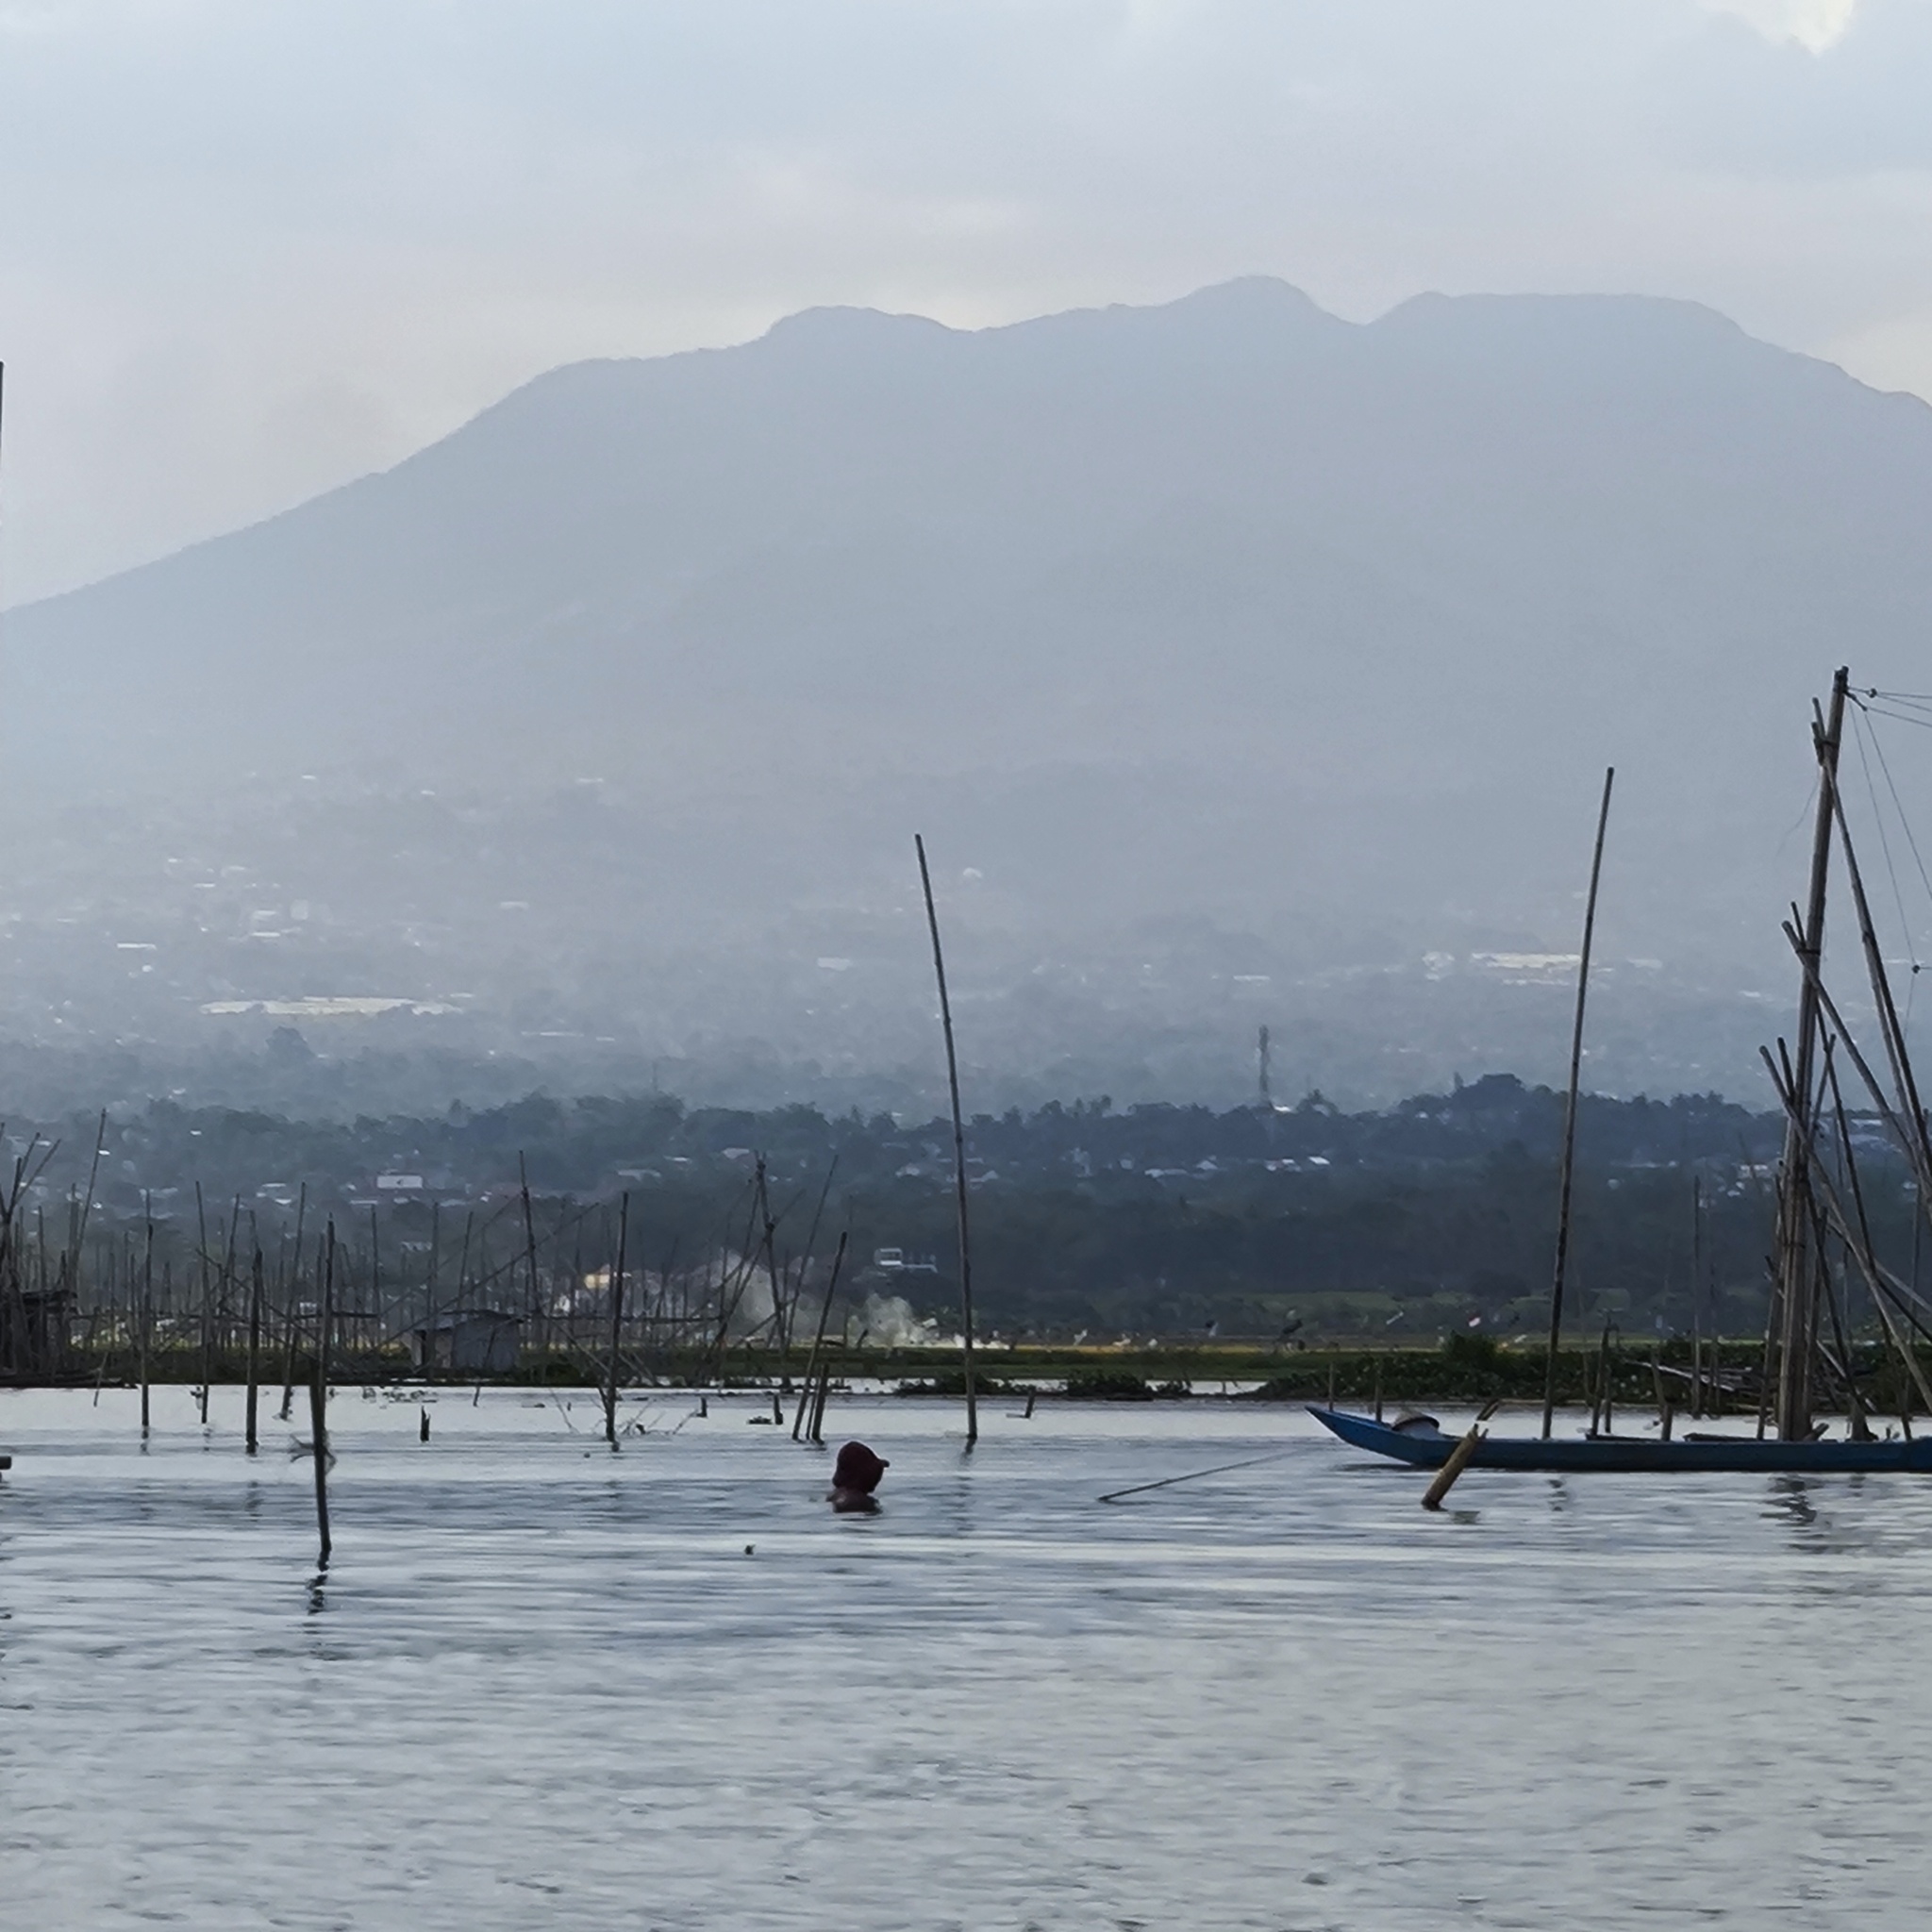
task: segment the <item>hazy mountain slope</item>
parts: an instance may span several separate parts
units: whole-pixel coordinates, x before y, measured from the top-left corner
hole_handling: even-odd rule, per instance
[[[1441,928],[1567,938],[1601,765],[1621,767],[1608,913],[1611,945],[1674,956],[1766,939],[1798,869],[1788,841],[1809,784],[1804,708],[1841,658],[1871,683],[1916,685],[1932,591],[1932,410],[1756,341],[1705,309],[1627,298],[1420,298],[1366,327],[1329,318],[1284,284],[1253,279],[1153,309],[1085,311],[974,334],[859,310],[811,311],[741,348],[557,370],[411,459],[267,523],[11,617],[5,751],[19,786],[53,798],[350,766],[486,791],[602,775],[658,835],[637,880],[604,869],[580,895],[618,927],[787,885],[798,900],[857,902],[900,877],[912,819],[989,875],[984,916],[1017,937],[1186,909],[1305,938],[1314,965],[1380,933],[1398,953]],[[679,871],[672,825],[704,821],[704,864]]]
[[[1618,707],[1635,677],[1695,678],[1697,693],[1770,673],[1808,690],[1842,637],[1882,658],[1912,634],[1932,570],[1919,534],[1932,498],[1932,411],[1755,342],[1706,311],[1636,299],[1424,298],[1363,329],[1332,320],[1281,285],[1255,280],[1156,309],[1087,312],[974,335],[855,310],[808,313],[741,349],[558,370],[411,460],[259,526],[20,614],[10,628],[18,756],[203,770],[209,727],[325,761],[389,748],[474,761],[477,729],[564,741],[676,747],[694,718],[725,715],[760,739],[796,730],[800,703],[865,729],[902,732],[946,705],[945,762],[1292,749],[1377,789],[1403,767],[1462,768],[1437,705],[1472,723],[1509,694],[1507,741],[1575,735],[1563,694],[1579,679]]]

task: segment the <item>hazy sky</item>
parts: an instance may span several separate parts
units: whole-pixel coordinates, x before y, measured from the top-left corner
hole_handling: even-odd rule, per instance
[[[1243,272],[1280,274],[1341,313],[1364,318],[1420,290],[1629,290],[1701,298],[1774,341],[1832,357],[1870,381],[1932,395],[1932,0],[0,0],[0,352],[7,363],[5,594],[16,602],[261,515],[409,451],[526,376],[566,359],[734,341],[810,303],[874,303],[975,325],[1087,302],[1159,299]]]

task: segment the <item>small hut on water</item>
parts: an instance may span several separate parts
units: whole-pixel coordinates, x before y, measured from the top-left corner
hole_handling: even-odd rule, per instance
[[[411,1359],[416,1369],[491,1374],[511,1372],[517,1366],[521,1345],[521,1324],[515,1316],[493,1310],[459,1310],[438,1316],[411,1333]]]

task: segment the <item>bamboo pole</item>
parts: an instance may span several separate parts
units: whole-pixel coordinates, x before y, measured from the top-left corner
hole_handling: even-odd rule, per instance
[[[376,1334],[378,1338],[387,1331],[380,1274],[377,1208],[372,1205],[370,1211],[371,1255],[370,1291],[366,1306],[374,1312]],[[369,1338],[366,1332],[359,1338],[362,1346],[366,1349]]]
[[[838,1155],[835,1150],[829,1161],[826,1174],[807,1235],[803,1253],[799,1261],[795,1286],[791,1290],[788,1299],[791,1309],[795,1311],[799,1298],[803,1294],[810,1265],[816,1251],[816,1242],[832,1183],[838,1168]]]
[[[953,1125],[962,1322],[962,1373],[967,1422],[966,1440],[969,1450],[976,1441],[978,1432],[974,1355],[974,1341],[971,1269],[967,1172],[956,1047],[936,908],[923,837],[915,834],[915,844],[931,941],[946,1055]]]
[[[149,1434],[151,1419],[151,1360],[153,1316],[153,1276],[154,1227],[151,1193],[144,1193],[145,1237],[140,1328],[140,1401],[142,1435],[144,1442]]]
[[[762,1227],[760,1250],[764,1257],[768,1287],[773,1305],[773,1340],[782,1359],[786,1350],[785,1306],[775,1254],[776,1223],[772,1212],[767,1164],[764,1155],[757,1156],[755,1182],[756,1196]],[[782,1421],[782,1412],[776,1420]]]
[[[805,1399],[794,1418],[792,1435],[794,1441],[800,1440],[802,1424],[807,1421],[805,1409],[812,1405],[811,1392],[819,1365],[830,1311],[849,1238],[848,1229],[841,1232],[805,1374]],[[814,1408],[815,1415],[822,1410],[822,1401]]]
[[[212,1308],[209,1280],[207,1227],[201,1183],[197,1179],[195,1186],[198,1230],[199,1274],[201,1304],[202,1375],[199,1394],[199,1420],[204,1428],[208,1425],[210,1395],[212,1342]]]
[[[1553,1425],[1569,1243],[1575,1132],[1586,1003],[1603,852],[1614,777],[1614,766],[1606,770],[1589,884],[1574,1020],[1559,1176],[1558,1212],[1552,1285],[1549,1333],[1541,1433],[1543,1441],[1551,1437]]]
[[[241,1209],[241,1197],[238,1191],[231,1206],[231,1218],[221,1274],[217,1279],[216,1324],[217,1345],[223,1347],[231,1346],[234,1339],[231,1326],[233,1316],[237,1245]]]
[[[1841,1177],[1850,1193],[1856,1210],[1860,1240],[1869,1253],[1872,1247],[1871,1231],[1831,1042],[1827,1041],[1824,1068],[1833,1105],[1835,1124],[1840,1144]],[[1845,1284],[1846,1319],[1841,1321],[1838,1296],[1827,1273],[1825,1283],[1825,1301],[1844,1378],[1851,1440],[1861,1441],[1871,1440],[1863,1402],[1855,1378],[1853,1358],[1847,1331],[1849,1326],[1849,1284]],[[1822,1233],[1818,1247],[1824,1252]]]
[[[325,1257],[323,1269],[316,1353],[310,1389],[312,1450],[319,1541],[319,1568],[327,1568],[332,1549],[327,1487],[328,1453],[326,1405],[328,1397],[329,1348],[336,1241],[332,1218],[327,1224]]]
[[[813,1404],[809,1439],[813,1446],[823,1446],[823,1424],[829,1393],[829,1385],[832,1370],[832,1357],[827,1353],[819,1371],[816,1395]]]
[[[1888,1298],[1897,1301],[1899,1310],[1913,1326],[1921,1326],[1910,1313],[1908,1293],[1891,1272],[1877,1261],[1867,1241],[1854,1230],[1812,1138],[1806,1145],[1824,1218],[1856,1261],[1864,1276],[1881,1324],[1900,1354],[1905,1368],[1928,1407],[1932,1409],[1932,1383],[1928,1383],[1907,1336],[1903,1333],[1887,1304]],[[1759,1049],[1789,1118],[1797,1118],[1798,1108],[1770,1055]],[[1908,1420],[1902,1414],[1907,1437],[1910,1433]]]
[[[1611,1368],[1609,1337],[1611,1324],[1607,1318],[1604,1325],[1597,1358],[1591,1428],[1591,1436],[1612,1433],[1612,1402],[1609,1385]]]
[[[1828,714],[1814,713],[1813,746],[1820,772],[1807,903],[1798,949],[1802,973],[1791,1091],[1800,1111],[1788,1120],[1783,1157],[1781,1202],[1776,1251],[1778,1290],[1776,1427],[1780,1441],[1805,1441],[1811,1437],[1811,1339],[1816,1324],[1816,1281],[1809,1240],[1810,1161],[1802,1143],[1815,1134],[1813,1072],[1821,1022],[1818,974],[1823,954],[1831,840],[1835,815],[1836,777],[1849,674],[1841,667],[1835,675]]]
[[[1469,1430],[1453,1448],[1422,1499],[1421,1507],[1429,1511],[1439,1511],[1449,1491],[1474,1457],[1484,1438],[1484,1426],[1499,1406],[1498,1400],[1493,1398],[1485,1404]]]
[[[285,1424],[290,1420],[292,1403],[297,1331],[296,1307],[302,1273],[302,1249],[306,1207],[307,1185],[305,1180],[300,1186],[292,1249],[292,1271],[288,1283],[285,1298],[286,1348],[284,1383],[278,1419]]]
[[[1705,1398],[1703,1252],[1704,1212],[1700,1175],[1692,1174],[1692,1249],[1691,1291],[1692,1333],[1691,1413],[1693,1419],[1701,1419],[1705,1412]]]
[[[608,1369],[605,1394],[607,1441],[614,1451],[618,1446],[617,1419],[621,1336],[624,1304],[624,1290],[627,1253],[628,1191],[621,1195],[619,1229],[615,1267],[610,1285],[611,1303]]]
[[[91,1163],[85,1197],[73,1225],[72,1243],[74,1257],[73,1284],[77,1297],[81,1289],[84,1243],[96,1189],[99,1168],[104,1151],[107,1112],[104,1108],[99,1116],[95,1145]]]
[[[519,1150],[520,1196],[525,1237],[528,1307],[532,1332],[532,1345],[546,1361],[550,1345],[547,1321],[542,1313],[532,1203],[527,1178],[525,1152]]]
[[[259,1357],[263,1288],[263,1255],[258,1240],[254,1244],[247,1323],[245,1406],[244,1409],[245,1453],[253,1456],[258,1450]]]

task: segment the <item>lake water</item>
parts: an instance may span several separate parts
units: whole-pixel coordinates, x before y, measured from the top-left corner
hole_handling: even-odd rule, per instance
[[[886,1398],[834,1404],[827,1431],[865,1438],[892,1460],[878,1518],[833,1518],[822,1501],[829,1457],[748,1421],[754,1399],[626,1403],[653,1430],[607,1450],[594,1400],[442,1391],[422,1445],[414,1403],[336,1395],[335,1562],[317,1582],[309,1471],[274,1424],[254,1463],[239,1449],[240,1391],[221,1391],[205,1438],[186,1390],[163,1390],[143,1455],[129,1394],[0,1393],[0,1443],[17,1461],[0,1486],[0,1924],[27,1932],[141,1925],[491,1932],[496,1928],[1340,1928],[1923,1925],[1932,1877],[1920,1746],[1932,1710],[1932,1480],[1466,1475],[1451,1513],[1424,1515],[1418,1474],[1367,1465],[1296,1413],[1223,1403],[985,1409],[979,1450],[963,1459],[955,1407]],[[1101,1491],[1276,1451],[1274,1460],[1107,1506]]]

